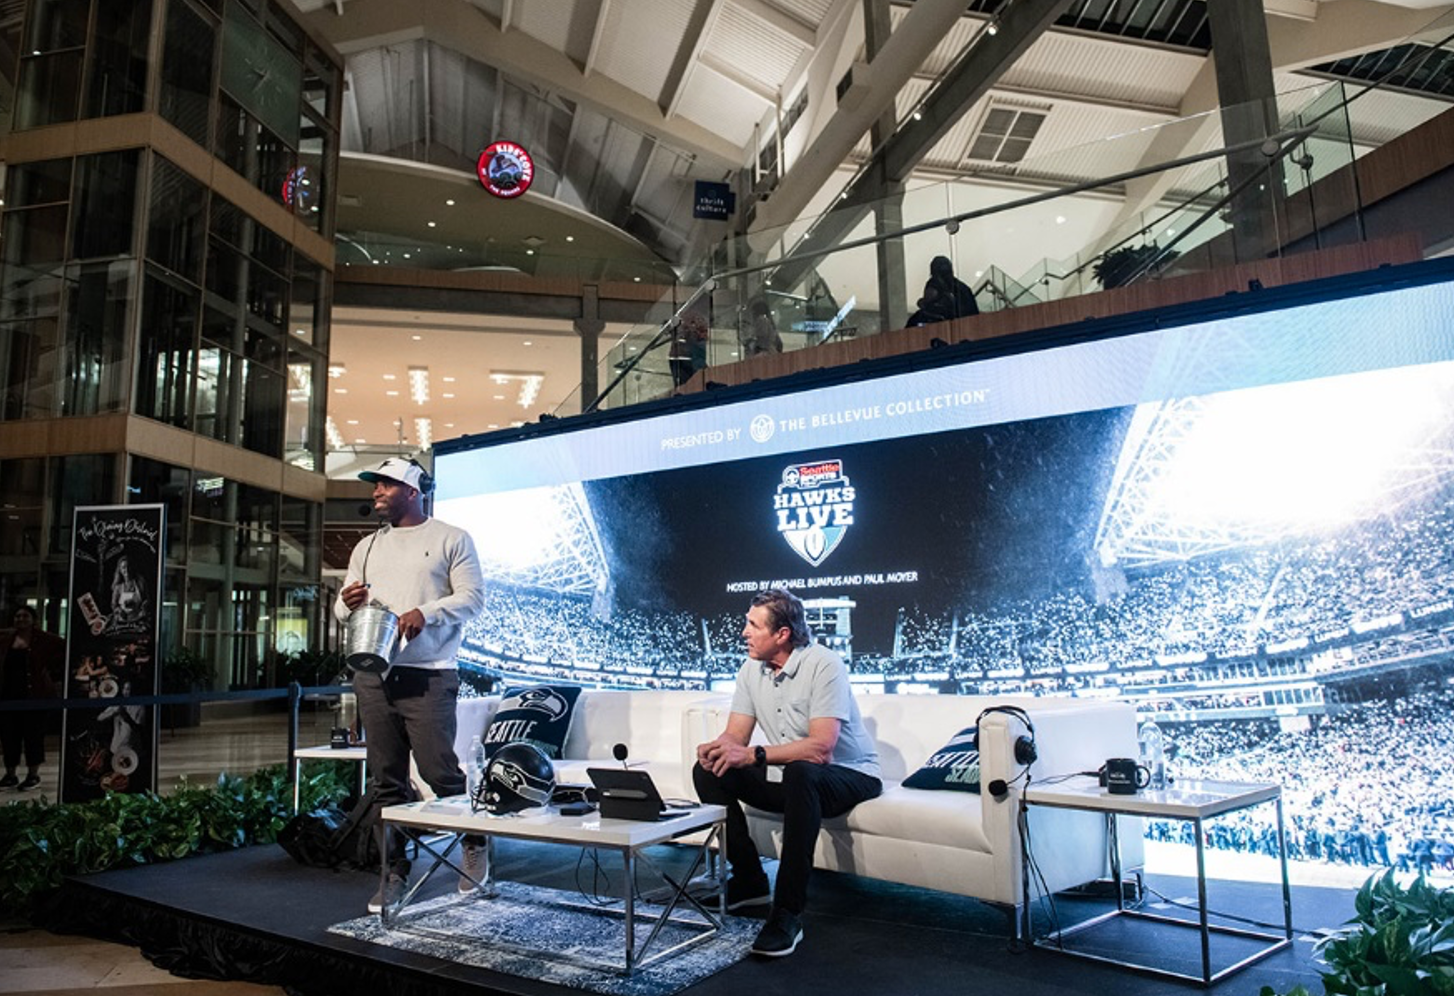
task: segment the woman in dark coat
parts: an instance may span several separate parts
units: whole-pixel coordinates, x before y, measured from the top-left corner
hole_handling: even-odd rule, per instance
[[[36,614],[27,606],[21,605],[14,613],[12,630],[0,630],[0,647],[3,651],[3,670],[0,674],[0,701],[51,699],[58,697],[57,677],[64,665],[64,642],[57,637],[38,629]],[[40,785],[39,769],[44,761],[44,741],[50,710],[26,710],[22,711],[0,711],[0,742],[3,746],[5,773],[0,780],[0,788],[16,787],[22,792]],[[28,773],[23,781],[17,779],[16,771],[23,754]]]

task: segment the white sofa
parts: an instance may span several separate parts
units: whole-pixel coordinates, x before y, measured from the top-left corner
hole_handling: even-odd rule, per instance
[[[958,791],[909,789],[899,784],[958,732],[973,725],[983,710],[990,705],[1015,705],[1025,710],[1033,722],[1038,756],[1029,773],[1032,781],[1098,768],[1107,757],[1136,756],[1135,711],[1127,704],[1082,699],[955,696],[870,695],[857,699],[866,725],[878,745],[884,790],[881,796],[855,807],[847,816],[825,821],[814,856],[817,867],[969,896],[1013,910],[1023,905],[1022,864],[1018,818],[1025,769],[1014,761],[1014,742],[1026,731],[1018,719],[1001,711],[988,714],[980,725],[981,780],[984,786],[999,778],[1011,784],[1004,798]],[[1032,807],[1028,811],[1033,857],[1051,892],[1058,892],[1108,875],[1106,827],[1101,815]],[[781,818],[751,809],[748,824],[762,854],[777,856],[781,835]],[[1123,861],[1128,868],[1142,864],[1139,821],[1128,821],[1121,833]]]
[[[1107,757],[1136,756],[1136,729],[1133,709],[1124,703],[1083,699],[946,696],[866,695],[857,699],[866,724],[877,743],[885,787],[882,795],[823,825],[814,866],[973,897],[1002,907],[1012,916],[1023,903],[1018,815],[1024,769],[1013,760],[1014,743],[1025,731],[1020,721],[1001,711],[988,714],[980,725],[982,783],[1003,778],[1011,787],[1003,799],[965,792],[908,789],[899,784],[957,732],[971,726],[989,705],[1016,705],[1032,716],[1038,758],[1029,773],[1034,781],[1097,768]],[[664,797],[694,797],[690,773],[697,744],[715,737],[724,728],[730,708],[730,694],[705,692],[585,690],[581,697],[557,772],[560,782],[586,784],[586,767],[615,764],[614,745],[626,744],[633,764],[644,761]],[[1050,890],[1058,891],[1098,879],[1108,873],[1105,823],[1100,815],[1034,807],[1029,810],[1033,857]],[[462,758],[472,736],[486,729],[499,698],[461,699],[456,747]],[[749,827],[764,856],[776,857],[782,829],[779,816],[749,809]],[[1126,868],[1142,864],[1138,823],[1120,834]]]

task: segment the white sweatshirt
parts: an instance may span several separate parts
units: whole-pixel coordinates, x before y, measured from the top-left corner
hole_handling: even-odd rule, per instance
[[[376,601],[400,616],[417,607],[423,615],[426,627],[396,654],[393,664],[427,668],[452,668],[462,640],[465,624],[480,614],[484,603],[483,578],[474,546],[468,532],[430,517],[420,525],[409,527],[386,526],[359,542],[352,552],[344,586],[365,579],[370,586],[366,605]],[[345,622],[352,613],[339,597],[334,608],[336,617]]]

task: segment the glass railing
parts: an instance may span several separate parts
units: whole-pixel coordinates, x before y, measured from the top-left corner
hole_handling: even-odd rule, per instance
[[[986,312],[1073,297],[1140,280],[1156,279],[1359,240],[1363,237],[1349,106],[1379,86],[1328,81],[1280,94],[1272,101],[1216,110],[1008,165],[989,166],[962,180],[995,179],[994,189],[953,180],[911,188],[885,214],[919,220],[891,231],[876,231],[874,217],[887,202],[847,203],[837,189],[822,194],[831,208],[786,226],[728,238],[685,270],[710,275],[696,295],[712,331],[694,362],[709,367],[742,359],[764,342],[783,351],[815,346],[826,339],[870,335],[904,327],[921,294],[932,257],[947,256]],[[598,407],[614,407],[665,396],[695,372],[674,318],[632,329],[604,350]],[[1419,34],[1419,58],[1450,47],[1454,15],[1444,15]],[[898,286],[881,287],[880,271],[904,273]],[[777,335],[758,335],[764,307]],[[557,409],[561,415],[581,410],[578,394]],[[1046,247],[1080,245],[1069,256],[1045,251]],[[880,257],[903,263],[883,269]],[[1116,173],[1111,165],[1138,162]]]
[[[1341,84],[1328,83],[1279,97],[1279,112],[1260,106],[1223,110],[1035,159],[998,174],[1002,190],[1007,184],[1027,193],[984,207],[961,211],[965,187],[948,182],[916,188],[903,196],[902,217],[935,219],[882,235],[873,233],[874,204],[838,207],[813,220],[725,241],[693,268],[714,275],[693,295],[675,291],[660,309],[673,317],[633,328],[602,349],[599,407],[616,407],[668,395],[697,369],[738,361],[760,349],[788,351],[904,327],[922,294],[931,258],[945,255],[974,290],[981,311],[1023,306],[1097,291],[1107,286],[1265,255],[1283,250],[1297,229],[1286,219],[1288,197],[1353,160],[1343,119],[1341,145],[1321,115],[1320,104],[1341,101]],[[1160,146],[1176,151],[1174,157],[1122,174],[1084,178],[1088,163],[1139,160]],[[885,301],[877,277],[885,245],[902,254],[904,278],[896,300]],[[706,318],[710,331],[706,346],[694,354],[681,331],[683,306],[688,302]],[[1144,190],[1144,207],[1105,221],[1106,191],[1128,195],[1133,184]],[[1238,211],[1264,224],[1262,238],[1227,238]],[[814,248],[815,232],[830,228],[851,233],[837,245]],[[1228,147],[1222,134],[1255,127],[1261,137]],[[1047,257],[1042,250],[1069,242],[1086,247],[1067,257]],[[1290,166],[1312,146],[1313,173]],[[1233,178],[1229,155],[1257,164]],[[556,410],[561,415],[582,410],[578,392]],[[1298,185],[1289,190],[1284,173],[1290,169]],[[764,308],[770,331],[762,332]]]

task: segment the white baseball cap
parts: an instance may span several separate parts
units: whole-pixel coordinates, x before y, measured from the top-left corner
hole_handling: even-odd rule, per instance
[[[423,493],[422,485],[423,471],[419,465],[407,459],[396,457],[384,460],[379,466],[373,469],[360,472],[357,476],[362,480],[372,483],[385,480],[402,483]]]

